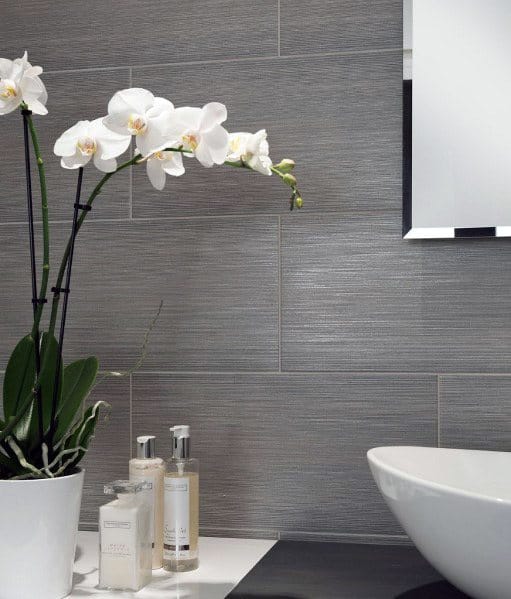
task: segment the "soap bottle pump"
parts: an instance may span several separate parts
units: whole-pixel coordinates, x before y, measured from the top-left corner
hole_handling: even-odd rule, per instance
[[[152,569],[158,569],[162,567],[163,553],[163,489],[164,467],[163,460],[155,455],[155,436],[138,436],[137,441],[137,457],[129,460],[129,480],[134,481],[144,481],[148,483],[147,487],[143,494],[143,498],[148,504],[151,515],[151,527],[150,538],[152,546]]]
[[[141,498],[142,493],[148,483],[118,480],[104,486],[105,495],[118,495],[116,499],[100,507],[99,525],[100,539],[99,588],[113,590],[123,590],[138,591],[150,581],[151,577],[150,511],[146,503]]]
[[[163,568],[169,571],[176,572],[190,571],[198,568],[199,505],[199,467],[197,459],[190,457],[190,427],[186,425],[178,425],[170,428],[172,443],[172,455],[165,463],[164,494],[164,537]]]

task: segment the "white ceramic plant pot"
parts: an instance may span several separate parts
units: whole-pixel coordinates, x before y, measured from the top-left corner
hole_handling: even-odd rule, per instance
[[[61,599],[70,593],[72,586],[73,567],[84,474],[82,469],[73,474],[62,478],[19,481],[0,480],[0,599]]]

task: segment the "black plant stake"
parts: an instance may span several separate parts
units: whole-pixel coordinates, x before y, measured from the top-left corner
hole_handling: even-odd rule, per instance
[[[31,179],[30,157],[28,137],[28,128],[27,117],[32,114],[30,110],[24,109],[22,111],[23,120],[26,176],[27,199],[29,230],[32,291],[32,299],[34,318],[36,314],[39,301],[37,294],[37,282],[35,256],[35,243],[34,234],[33,211],[32,186]],[[43,437],[42,397],[39,385],[36,390],[36,399],[38,412],[39,434],[41,441]],[[39,378],[40,370],[41,366],[40,361],[40,343],[39,330],[36,329],[34,335],[36,376]]]
[[[64,288],[51,288],[55,294],[65,293],[62,307],[58,346],[57,361],[55,372],[55,377],[53,391],[52,408],[48,441],[48,446],[51,453],[53,452],[53,438],[54,434],[60,378],[60,374],[62,366],[62,354],[65,328],[70,287],[71,274],[77,228],[78,214],[78,210],[90,210],[89,206],[80,205],[80,200],[83,172],[83,167],[79,168],[76,194],[73,217],[70,248],[67,266],[65,284]]]

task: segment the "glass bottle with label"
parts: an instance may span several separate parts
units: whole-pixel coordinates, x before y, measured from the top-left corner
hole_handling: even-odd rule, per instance
[[[188,571],[198,568],[199,505],[199,471],[198,460],[190,457],[190,426],[179,425],[170,428],[172,439],[172,457],[166,461],[166,468],[164,482],[164,539],[163,566],[167,571],[178,572]]]
[[[99,518],[100,540],[99,586],[101,589],[137,591],[146,585],[151,579],[150,509],[142,497],[142,492],[148,483],[119,480],[109,484],[104,487],[105,494],[116,494],[118,498],[101,507]]]
[[[163,552],[163,487],[164,469],[163,460],[155,456],[155,436],[138,436],[137,441],[137,458],[131,459],[129,463],[129,480],[134,481],[144,481],[148,483],[146,490],[143,492],[144,498],[150,508],[152,525],[151,530],[152,556],[152,569],[162,568]]]

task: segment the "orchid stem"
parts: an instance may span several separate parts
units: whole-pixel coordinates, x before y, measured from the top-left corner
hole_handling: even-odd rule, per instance
[[[34,126],[31,117],[31,112],[25,106],[22,110],[24,135],[27,195],[30,247],[32,286],[33,321],[32,335],[34,343],[36,378],[39,379],[41,369],[40,338],[39,325],[45,300],[46,289],[49,272],[49,232],[47,199],[44,167]],[[29,127],[38,166],[39,178],[40,183],[43,225],[43,273],[39,298],[37,294],[37,279],[35,257],[35,241],[33,215],[33,205],[30,160],[30,154],[28,142]],[[37,407],[39,439],[42,443],[44,434],[43,427],[43,414],[42,397],[40,385],[36,384],[35,389],[35,395]]]
[[[67,264],[66,278],[64,292],[64,300],[62,308],[56,365],[53,392],[50,425],[47,444],[51,452],[53,452],[53,439],[56,426],[56,419],[60,382],[60,375],[62,367],[62,354],[69,296],[72,266],[77,228],[78,212],[81,206],[80,201],[83,173],[83,167],[80,167],[78,173],[77,187],[75,199],[72,228],[70,239],[70,249]],[[63,290],[57,287],[54,293],[59,293]]]

